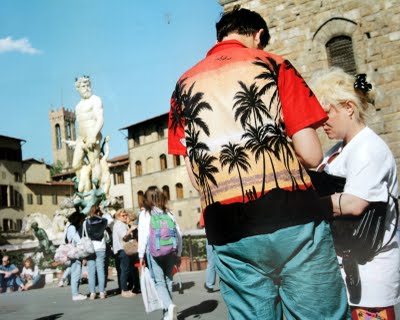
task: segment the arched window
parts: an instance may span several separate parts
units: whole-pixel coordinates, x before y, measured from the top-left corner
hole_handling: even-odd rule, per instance
[[[67,135],[67,140],[72,140],[72,137],[71,124],[72,123],[68,122],[66,123]]]
[[[139,191],[137,192],[138,206],[140,207],[144,206],[143,205],[144,194],[143,191]]]
[[[356,66],[353,49],[352,38],[348,36],[342,35],[331,38],[326,44],[326,47],[329,66],[334,66],[342,68],[346,72],[350,74],[356,74],[357,70],[356,71]]]
[[[160,156],[160,166],[161,170],[163,170],[167,169],[167,161],[166,156],[167,155],[163,154],[161,155]]]
[[[142,171],[142,165],[140,161],[136,161],[135,166],[136,177],[137,176],[141,176],[143,174]]]
[[[173,155],[173,161],[174,167],[180,166],[181,164],[180,160],[180,156],[178,155]]]
[[[168,186],[164,186],[163,185],[162,190],[164,194],[167,198],[169,201],[170,199],[170,193],[169,188]]]
[[[61,149],[62,148],[61,135],[60,125],[58,124],[56,124],[55,127],[56,139],[56,143],[57,149]]]
[[[177,183],[176,186],[176,195],[177,199],[183,199],[183,185],[181,183]]]
[[[148,172],[149,173],[154,171],[154,159],[151,157],[149,157],[146,161],[146,172]]]

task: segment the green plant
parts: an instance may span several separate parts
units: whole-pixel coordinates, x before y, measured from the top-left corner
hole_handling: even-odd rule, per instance
[[[206,253],[206,240],[205,238],[201,238],[183,237],[183,245],[182,256],[190,256],[190,246],[191,248],[192,256],[193,260],[197,260],[206,259],[207,254]]]

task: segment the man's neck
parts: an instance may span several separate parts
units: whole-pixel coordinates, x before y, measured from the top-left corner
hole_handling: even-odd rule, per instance
[[[251,48],[256,48],[255,44],[254,43],[254,38],[251,36],[247,35],[243,35],[236,33],[230,33],[229,35],[225,36],[222,40],[222,41],[231,40],[236,40],[244,44],[246,47]]]

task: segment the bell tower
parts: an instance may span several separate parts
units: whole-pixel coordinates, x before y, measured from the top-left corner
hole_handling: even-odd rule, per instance
[[[75,123],[76,119],[75,112],[61,107],[60,109],[50,110],[49,113],[49,119],[51,127],[52,144],[53,160],[55,165],[59,160],[62,164],[63,171],[68,171],[72,169],[72,164],[73,154],[74,150],[68,147],[62,140],[69,140],[76,141],[76,132]]]

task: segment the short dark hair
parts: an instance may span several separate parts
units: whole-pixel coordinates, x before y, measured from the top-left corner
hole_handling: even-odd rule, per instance
[[[264,47],[269,43],[270,36],[267,24],[260,14],[253,11],[235,6],[232,11],[224,13],[219,22],[216,23],[217,39],[218,41],[222,41],[222,39],[228,35],[233,32],[243,35],[252,35],[262,29],[264,30],[260,40],[262,46]]]

